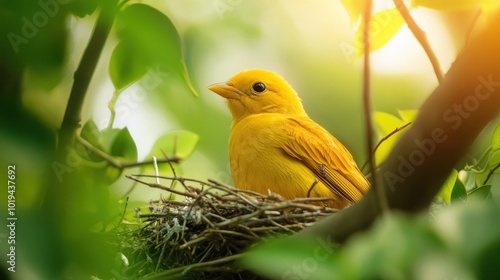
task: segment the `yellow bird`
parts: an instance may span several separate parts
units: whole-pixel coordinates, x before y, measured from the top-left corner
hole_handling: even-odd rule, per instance
[[[269,190],[288,199],[304,197],[327,197],[333,200],[322,204],[335,208],[341,209],[361,199],[370,186],[368,182],[357,166],[350,153],[341,143],[326,130],[308,117],[296,92],[282,77],[273,72],[262,70],[247,70],[237,74],[226,83],[212,84],[208,89],[227,99],[228,106],[233,118],[229,143],[229,153],[231,174],[236,188],[255,191],[266,195]]]

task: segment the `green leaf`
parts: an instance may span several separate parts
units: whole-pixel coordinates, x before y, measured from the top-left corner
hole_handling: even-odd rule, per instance
[[[102,141],[103,151],[109,154],[111,154],[111,148],[117,136],[120,132],[121,130],[116,128],[114,129],[105,129],[101,131],[102,135]]]
[[[479,7],[482,1],[472,0],[412,0],[412,6],[417,7],[423,7],[440,10],[454,10],[473,9]]]
[[[82,18],[88,15],[91,15],[96,9],[99,4],[99,0],[72,0],[69,4],[69,10],[75,15]]]
[[[137,148],[135,143],[128,129],[129,128],[122,128],[117,134],[110,149],[110,154],[114,156],[121,157],[131,161],[137,161]]]
[[[458,172],[454,168],[441,188],[437,196],[442,199],[442,200],[448,204],[452,203],[451,202],[452,191],[453,191],[455,183],[458,177]]]
[[[490,199],[492,198],[491,189],[491,185],[484,185],[474,190],[468,194],[467,200],[470,201],[479,201],[479,202]]]
[[[398,32],[405,22],[403,18],[396,7],[391,9],[384,10],[373,15],[371,20],[369,33],[370,43],[370,50],[371,52],[381,48],[394,37],[394,35]],[[364,52],[364,48],[363,37],[364,29],[363,25],[360,25],[355,35],[355,46],[358,56],[362,56]]]
[[[125,155],[132,156],[137,154],[137,150],[129,132],[128,128],[120,129],[107,129],[100,131],[93,120],[89,120],[83,127],[80,134],[82,138],[91,144],[98,149],[110,155],[125,157]],[[125,152],[125,148],[131,149]],[[97,157],[101,160],[103,158]],[[118,142],[123,142],[121,144]],[[124,145],[123,147],[119,145]]]
[[[500,162],[500,150],[498,150],[494,152],[491,152],[491,155],[488,162],[488,165],[487,174],[491,168],[492,169],[497,166]],[[498,168],[495,172],[495,173],[499,173],[500,172],[500,168]]]
[[[493,135],[491,143],[492,149],[492,151],[500,150],[500,124],[498,124],[495,129]]]
[[[101,147],[102,149],[102,137],[101,133],[92,118],[84,124],[80,133],[80,136],[87,141],[97,147]]]
[[[137,160],[137,150],[127,128],[121,129],[106,129],[100,132],[93,120],[89,120],[83,127],[80,134],[82,138],[98,149],[111,156],[117,157],[121,157],[133,160]],[[121,174],[122,171],[112,166],[108,163],[100,156],[90,150],[85,148],[83,151],[77,152],[85,159],[93,162],[104,163],[97,165],[83,165],[80,167],[82,174],[85,173],[92,174],[93,178],[101,184],[106,186],[117,180]]]
[[[374,115],[374,119],[378,129],[381,135],[386,135],[392,132],[397,128],[402,126],[406,123],[405,122],[393,115],[388,113],[382,112],[375,112]]]
[[[133,47],[132,48],[127,40],[122,40],[115,48],[111,56],[109,67],[109,73],[115,89],[120,90],[125,88],[136,82],[147,72],[148,64],[141,56],[135,55]]]
[[[104,150],[103,141],[103,137],[101,131],[97,127],[94,121],[91,119],[84,124],[80,133],[80,136],[96,148],[100,150]],[[103,160],[101,157],[92,152],[88,151],[84,153],[80,153],[85,159],[96,162],[99,162]]]
[[[461,170],[458,174],[458,176],[461,181],[464,185],[466,190],[469,191],[470,191],[476,188],[476,186],[475,173],[471,171]]]
[[[184,159],[188,157],[194,150],[199,139],[198,135],[192,132],[184,130],[170,132],[162,136],[157,140],[153,146],[151,151],[147,157],[149,159],[155,156],[158,158],[164,158],[164,154],[169,157],[175,156]]]
[[[315,279],[320,280],[325,279],[344,279],[337,276],[331,261],[337,257],[337,250],[332,248],[330,244],[320,239],[304,238],[292,240],[285,239],[278,239],[259,244],[246,252],[238,262],[241,266],[259,273],[273,279],[296,279],[297,273],[293,268],[298,267],[302,268],[304,262],[307,266],[311,262],[314,266],[315,270],[307,270],[307,279]],[[293,246],[290,246],[290,242],[293,242]]]
[[[364,12],[365,8],[366,5],[364,0],[341,0],[342,4],[349,14],[351,20],[351,24],[353,24],[357,22]]]
[[[182,51],[181,40],[177,30],[172,22],[167,16],[151,6],[143,4],[133,4],[126,7],[119,15],[117,19],[118,33],[119,38],[127,42],[127,51],[132,51],[132,55],[137,56],[136,60],[141,60],[152,69],[160,69],[160,72],[150,79],[160,82],[164,81],[169,74],[173,74],[177,78],[182,79],[188,88],[193,94],[198,95],[193,87],[188,74]],[[134,77],[137,75],[130,75]]]
[[[460,179],[456,179],[454,185],[451,195],[451,203],[453,203],[467,201],[467,192],[464,185]]]

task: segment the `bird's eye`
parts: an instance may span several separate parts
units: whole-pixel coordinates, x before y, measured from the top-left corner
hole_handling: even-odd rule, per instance
[[[254,83],[252,87],[255,92],[260,93],[264,92],[266,89],[266,88],[265,84],[261,82]]]

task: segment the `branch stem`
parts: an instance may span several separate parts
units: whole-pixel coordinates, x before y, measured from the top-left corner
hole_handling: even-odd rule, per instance
[[[110,155],[96,147],[81,137],[77,135],[76,137],[79,142],[88,149],[106,161],[112,166],[121,170],[134,167],[146,165],[166,163],[178,162],[182,159],[177,156],[165,157],[164,159],[148,160],[136,162],[122,162],[114,158]]]
[[[81,112],[83,103],[92,77],[95,71],[98,62],[106,41],[111,30],[116,13],[116,0],[102,2],[100,14],[95,25],[93,33],[87,46],[83,54],[82,58],[78,67],[74,74],[74,81],[61,126],[58,145],[57,156],[58,159],[64,158],[66,153],[66,147],[70,147],[74,140],[75,131],[79,128],[81,119]]]
[[[365,121],[366,140],[366,144],[370,170],[372,177],[372,187],[375,191],[381,208],[384,212],[388,210],[388,205],[384,188],[378,184],[374,157],[372,153],[373,147],[373,138],[374,132],[372,116],[372,111],[371,96],[370,92],[371,84],[370,57],[370,29],[372,9],[372,0],[366,0],[366,3],[363,20],[363,29],[364,58],[363,81],[364,79],[363,88],[363,105]]]
[[[435,54],[429,43],[426,35],[418,25],[410,14],[408,9],[402,0],[393,0],[397,8],[404,19],[407,23],[408,27],[422,47],[426,53],[431,63],[436,76],[439,83],[441,84],[444,79],[444,74],[436,55]]]

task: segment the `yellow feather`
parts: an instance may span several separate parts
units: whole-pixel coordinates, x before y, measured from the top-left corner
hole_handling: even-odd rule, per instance
[[[267,194],[269,190],[286,198],[306,197],[311,187],[317,181],[310,193],[310,197],[332,197],[332,201],[324,204],[340,209],[361,199],[363,195],[369,188],[369,183],[356,165],[349,151],[334,137],[323,128],[308,117],[296,92],[282,77],[272,72],[261,70],[249,70],[237,74],[226,83],[211,85],[209,89],[226,98],[233,117],[229,146],[229,152],[231,172],[236,187]]]

